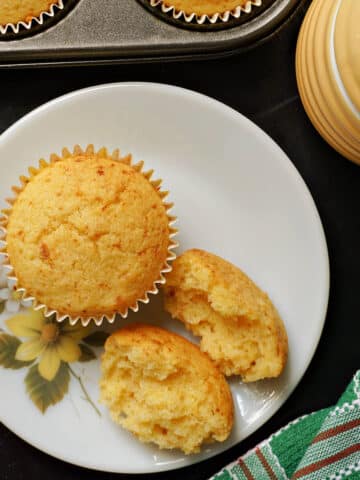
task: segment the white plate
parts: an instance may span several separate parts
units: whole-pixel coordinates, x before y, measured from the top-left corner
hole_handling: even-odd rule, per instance
[[[11,370],[0,368],[0,418],[3,423],[25,441],[54,456],[77,465],[111,472],[138,473],[175,469],[210,457],[234,445],[256,430],[276,412],[296,386],[307,368],[319,341],[325,318],[329,288],[329,269],[326,243],[320,219],[308,189],[290,161],[277,145],[260,129],[240,114],[224,105],[203,95],[171,86],[135,83],[125,83],[100,86],[72,93],[40,107],[16,123],[0,137],[0,199],[10,195],[10,186],[18,183],[18,176],[25,173],[28,166],[35,165],[40,157],[48,157],[51,152],[60,152],[63,146],[93,143],[98,147],[121,148],[123,153],[132,152],[136,159],[142,159],[162,177],[176,206],[174,212],[179,218],[181,251],[194,247],[203,248],[224,257],[242,268],[268,293],[280,312],[288,331],[290,355],[287,367],[280,379],[244,385],[237,379],[230,380],[237,415],[232,435],[225,443],[206,446],[200,455],[186,457],[180,452],[167,452],[141,444],[129,434],[113,424],[104,408],[99,405],[102,416],[97,416],[90,404],[85,402],[78,382],[72,377],[69,392],[62,401],[42,414],[29,399],[25,391],[24,380],[27,369]],[[161,310],[161,299],[157,297],[130,318],[167,326],[189,337],[179,323],[170,320]],[[97,403],[98,394],[99,360],[86,363],[76,363],[71,366],[81,377],[90,396]],[[0,327],[9,315],[4,313],[0,317]]]

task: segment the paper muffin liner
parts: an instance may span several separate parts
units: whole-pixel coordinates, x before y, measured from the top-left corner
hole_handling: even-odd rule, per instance
[[[152,180],[154,170],[143,171],[144,162],[133,163],[131,153],[121,158],[119,149],[114,150],[113,154],[108,154],[107,149],[104,147],[96,152],[93,145],[89,144],[84,151],[79,145],[75,146],[72,153],[65,147],[62,151],[62,157],[51,153],[49,162],[40,158],[38,168],[32,167],[28,168],[29,176],[20,176],[21,185],[11,187],[15,197],[5,199],[10,207],[1,211],[0,224],[0,263],[6,272],[9,289],[14,290],[18,293],[20,301],[30,306],[35,310],[42,310],[46,318],[55,315],[56,321],[62,322],[68,319],[72,326],[79,322],[86,327],[92,320],[97,327],[102,324],[104,320],[112,324],[115,320],[118,314],[124,319],[128,316],[129,311],[138,312],[140,303],[146,304],[150,302],[149,294],[156,295],[159,291],[158,285],[164,285],[166,281],[165,274],[172,270],[171,262],[177,257],[174,251],[179,245],[174,238],[179,231],[174,226],[177,220],[176,216],[170,215],[170,212],[173,207],[173,203],[166,203],[165,199],[170,192],[160,188],[162,179]],[[7,244],[6,240],[8,220],[11,214],[12,208],[18,196],[23,190],[32,177],[36,176],[39,172],[51,164],[73,156],[82,155],[95,155],[121,162],[130,166],[145,177],[157,191],[167,212],[169,231],[169,244],[167,249],[168,253],[166,259],[158,277],[153,283],[151,289],[147,290],[142,297],[138,299],[123,312],[116,312],[110,315],[105,313],[97,316],[91,315],[82,317],[82,316],[73,317],[67,314],[62,314],[37,300],[34,296],[30,296],[25,288],[20,285],[20,283],[16,277],[7,252]]]
[[[193,13],[188,14],[182,10],[178,10],[173,6],[165,5],[164,0],[144,0],[148,2],[149,6],[159,10],[164,14],[169,15],[174,20],[179,20],[188,24],[195,23],[198,25],[223,23],[225,24],[232,20],[240,19],[241,16],[245,14],[249,14],[253,11],[253,7],[259,7],[263,5],[263,0],[248,0],[244,5],[235,7],[234,9],[216,13],[210,15],[204,14],[200,15]]]
[[[0,39],[2,34],[5,36],[10,34],[13,35],[13,34],[17,35],[24,31],[31,32],[35,26],[43,26],[47,20],[54,18],[60,11],[64,10],[64,5],[63,0],[58,0],[51,4],[48,11],[44,11],[37,17],[32,17],[28,22],[22,21],[15,23],[9,23],[5,25],[0,25]]]

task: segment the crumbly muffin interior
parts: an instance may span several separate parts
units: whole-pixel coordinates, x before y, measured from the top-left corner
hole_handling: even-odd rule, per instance
[[[210,356],[225,375],[240,375],[245,383],[265,378],[278,376],[282,371],[286,362],[287,352],[287,337],[282,321],[267,295],[263,292],[240,270],[216,256],[199,250],[191,250],[180,256],[174,263],[173,270],[169,276],[165,289],[165,308],[173,317],[179,319],[195,335],[200,337],[200,348]]]
[[[177,448],[183,450],[186,454],[198,452],[202,443],[225,440],[229,434],[233,419],[231,394],[224,379],[211,362],[199,349],[183,338],[158,328],[146,326],[137,326],[130,329],[121,330],[108,339],[102,360],[101,399],[108,406],[113,420],[136,435],[141,441],[156,443],[160,448],[171,449]]]

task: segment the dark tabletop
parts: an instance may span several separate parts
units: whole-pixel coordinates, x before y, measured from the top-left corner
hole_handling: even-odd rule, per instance
[[[224,453],[204,462],[178,471],[138,476],[142,479],[199,480],[208,478],[228,462],[232,461],[282,426],[300,415],[334,404],[360,364],[359,340],[360,336],[359,314],[360,310],[359,275],[360,269],[360,168],[343,158],[326,144],[313,128],[302,107],[296,85],[294,63],[296,39],[305,8],[301,7],[287,25],[264,43],[249,51],[226,59],[191,62],[34,70],[0,71],[0,133],[30,110],[53,98],[76,89],[107,82],[136,81],[158,82],[176,85],[204,93],[229,105],[249,118],[263,129],[282,147],[303,177],[313,196],[323,223],[329,251],[331,275],[330,299],[325,327],[317,351],[303,379],[282,408],[260,429],[246,440]],[[0,424],[0,480],[51,479],[103,480],[126,479],[133,476],[93,472],[70,465],[48,456],[22,441]]]

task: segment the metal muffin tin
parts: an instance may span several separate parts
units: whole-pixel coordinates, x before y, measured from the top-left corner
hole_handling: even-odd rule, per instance
[[[135,0],[109,0],[105,3],[98,0],[79,0],[76,4],[65,16],[45,30],[30,36],[0,40],[0,67],[41,66],[48,65],[122,63],[208,57],[226,55],[250,46],[268,35],[284,22],[301,0],[275,0],[267,9],[247,22],[224,30],[215,30],[199,31],[181,28],[164,21],[151,13]]]

